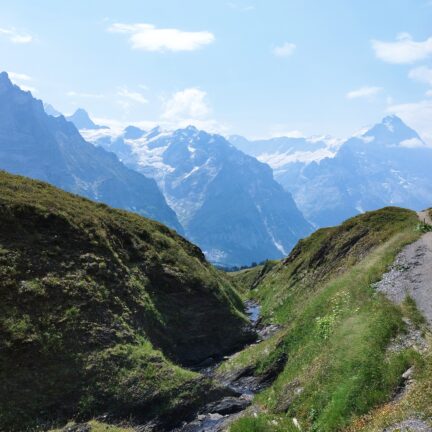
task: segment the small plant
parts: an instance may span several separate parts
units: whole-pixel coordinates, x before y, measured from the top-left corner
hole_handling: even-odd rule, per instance
[[[416,231],[422,232],[423,233],[432,232],[432,225],[428,224],[424,221],[423,222],[419,222],[416,227]]]
[[[330,314],[323,317],[316,317],[317,332],[320,337],[325,340],[329,338],[331,334],[332,330],[337,318],[335,314]]]

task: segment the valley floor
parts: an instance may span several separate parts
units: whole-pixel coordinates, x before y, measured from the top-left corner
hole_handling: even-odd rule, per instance
[[[227,359],[215,368],[203,372],[219,383],[233,390],[233,397],[225,397],[211,406],[204,406],[195,419],[175,430],[183,432],[296,432],[300,431],[323,432],[432,432],[432,250],[432,223],[429,212],[419,213],[421,235],[414,230],[416,223],[415,213],[399,210],[384,210],[355,218],[338,228],[316,232],[291,258],[279,263],[240,272],[237,276],[243,287],[243,295],[262,302],[262,316],[257,327],[264,329],[261,342],[253,344]],[[339,249],[343,251],[343,255],[330,255]],[[87,430],[98,432],[99,424]],[[320,273],[333,276],[320,279]]]

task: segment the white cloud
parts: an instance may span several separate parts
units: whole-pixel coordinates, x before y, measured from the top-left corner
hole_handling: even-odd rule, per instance
[[[17,85],[23,90],[25,91],[29,91],[33,93],[37,93],[37,89],[30,85],[29,85],[33,80],[33,78],[28,75],[23,73],[9,72],[8,71],[8,75],[11,81]]]
[[[71,91],[69,91],[65,94],[70,97],[82,98],[95,99],[99,99],[105,97],[101,94],[97,93],[90,93]]]
[[[228,2],[227,5],[232,9],[237,10],[241,12],[247,12],[255,10],[255,6],[253,5],[241,5],[237,3],[232,2]]]
[[[424,94],[428,97],[432,97],[432,89],[430,90],[429,90]]]
[[[376,57],[388,63],[401,64],[409,64],[426,58],[432,55],[432,36],[423,41],[415,42],[409,33],[400,33],[397,37],[395,42],[387,42],[375,40],[372,40],[372,46],[375,52]]]
[[[187,88],[181,91],[174,93],[171,98],[166,101],[164,105],[164,110],[162,117],[166,119],[184,119],[188,118],[197,119],[201,119],[207,116],[210,112],[210,108],[206,101],[207,93],[197,88]]]
[[[349,99],[353,99],[364,98],[369,99],[381,92],[383,90],[381,87],[373,86],[362,86],[364,87],[350,91],[345,96]]]
[[[305,138],[305,134],[298,130],[289,130],[277,128],[270,131],[269,137],[272,138],[286,137],[293,138]]]
[[[284,42],[282,45],[274,47],[272,50],[272,52],[275,56],[280,57],[287,57],[291,56],[294,52],[296,48],[296,44],[289,42]]]
[[[32,42],[33,41],[33,37],[31,35],[18,32],[16,29],[12,28],[7,29],[5,28],[0,28],[0,35],[5,37],[11,42],[17,44],[27,44]]]
[[[128,34],[130,44],[133,49],[156,52],[159,51],[192,51],[214,42],[215,38],[212,32],[204,31],[193,32],[170,28],[157,28],[153,25],[143,23],[131,24],[115,23],[108,28],[108,31],[118,33]]]
[[[429,68],[425,66],[420,66],[409,71],[409,78],[432,86],[432,68]]]
[[[432,100],[421,100],[423,101],[395,105],[388,107],[386,111],[397,115],[402,118],[405,122],[418,132],[429,145],[432,145],[432,124],[431,120],[432,116]]]
[[[8,75],[11,80],[22,81],[31,81],[33,80],[29,75],[21,73],[9,72],[8,71]]]
[[[123,87],[118,90],[117,95],[121,97],[140,104],[147,104],[148,100],[144,97],[144,95],[138,92],[134,92],[130,91],[125,87]]]
[[[400,147],[411,148],[417,148],[428,147],[426,143],[423,141],[417,138],[412,138],[410,139],[405,140],[401,142],[400,143]]]

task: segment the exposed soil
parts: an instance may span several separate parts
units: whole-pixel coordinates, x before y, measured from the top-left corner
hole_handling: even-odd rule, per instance
[[[383,432],[432,432],[432,428],[428,424],[421,420],[415,419],[408,419],[388,427],[383,430]]]
[[[385,273],[381,281],[376,284],[377,291],[384,293],[389,299],[398,304],[402,303],[408,295],[412,297],[416,304],[418,309],[423,315],[431,327],[432,323],[432,232],[427,232],[420,237],[417,241],[405,247],[398,255],[389,272]],[[432,221],[427,211],[419,212],[419,219],[422,221],[432,225]]]

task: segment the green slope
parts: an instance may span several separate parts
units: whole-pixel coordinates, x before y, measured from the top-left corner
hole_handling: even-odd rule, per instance
[[[261,302],[264,321],[280,324],[281,329],[274,337],[263,343],[248,348],[220,368],[220,375],[249,367],[257,375],[263,375],[282,359],[286,359],[286,364],[272,385],[255,397],[255,405],[259,408],[258,415],[248,415],[236,422],[231,428],[231,432],[284,431],[297,431],[294,421],[304,430],[327,432],[341,430],[349,426],[355,419],[390,399],[401,382],[401,375],[413,364],[419,371],[423,363],[422,356],[410,348],[391,353],[386,349],[393,337],[405,331],[404,314],[408,317],[415,315],[411,307],[397,307],[375,292],[373,283],[378,281],[403,246],[415,240],[420,234],[416,231],[417,219],[415,212],[397,208],[387,208],[356,217],[337,227],[320,230],[298,244],[289,256],[271,269],[253,291],[253,296]]]
[[[227,278],[208,264],[200,250],[161,224],[66,193],[44,183],[0,172],[0,382],[0,430],[22,430],[40,423],[76,416],[87,417],[107,412],[114,417],[127,417],[141,421],[160,415],[166,420],[180,417],[192,407],[218,393],[206,379],[176,365],[188,365],[237,349],[253,337],[243,314],[241,301]]]

